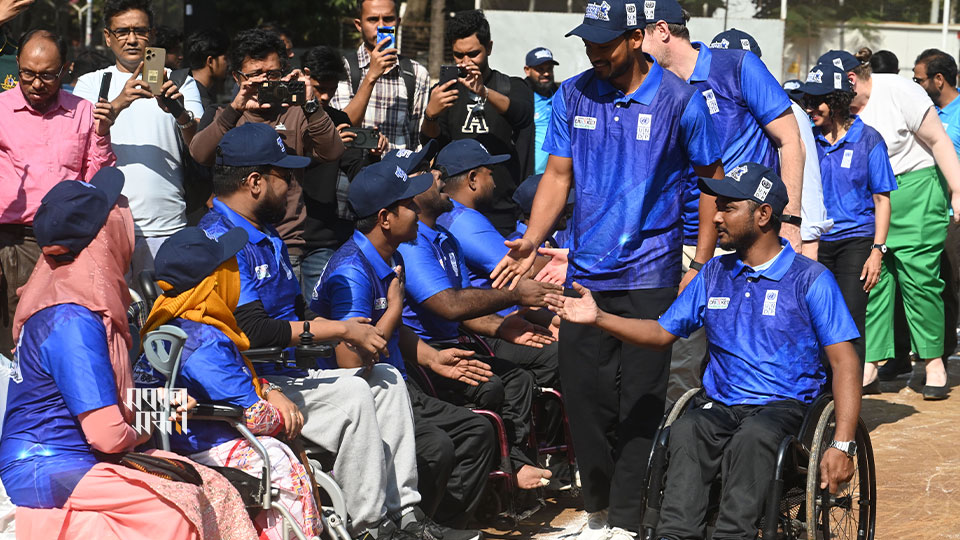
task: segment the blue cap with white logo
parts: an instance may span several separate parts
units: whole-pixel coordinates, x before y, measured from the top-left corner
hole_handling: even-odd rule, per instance
[[[759,57],[762,55],[758,42],[749,34],[743,31],[733,28],[727,30],[716,35],[711,41],[709,47],[716,49],[741,49],[750,51]]]
[[[687,20],[684,16],[684,12],[679,3],[675,0],[644,0],[643,5],[644,15],[646,24],[653,24],[662,20],[668,24],[686,25]]]
[[[431,187],[434,181],[433,174],[425,173],[410,177],[397,162],[388,162],[382,161],[366,167],[359,172],[350,185],[348,193],[348,201],[356,214],[360,218],[371,216],[399,201],[413,197],[422,193]]]
[[[274,128],[266,124],[260,123],[247,123],[230,130],[223,136],[217,148],[216,154],[216,164],[239,167],[262,166],[269,165],[282,168],[293,169],[306,168],[310,163],[310,158],[288,154],[282,138]]]
[[[583,21],[580,25],[565,35],[565,38],[574,35],[593,43],[607,43],[621,36],[627,31],[642,27],[644,22],[639,16],[638,10],[644,0],[639,0],[635,2],[625,2],[621,0],[588,0]],[[655,3],[654,0],[646,0],[646,4]]]
[[[388,152],[381,160],[381,162],[390,162],[400,166],[407,174],[411,174],[426,164],[436,155],[438,145],[435,139],[431,139],[416,152],[406,149],[398,149]]]
[[[795,101],[799,101],[802,97],[803,93],[800,88],[803,82],[798,79],[792,79],[784,82],[782,87],[789,97]]]
[[[525,60],[525,66],[532,67],[540,65],[548,62],[554,65],[560,65],[555,60],[551,51],[544,47],[537,47],[527,53]]]
[[[836,91],[853,92],[852,85],[848,79],[846,71],[832,64],[821,64],[814,67],[808,74],[806,81],[799,87],[799,91],[805,94],[820,96],[828,94]]]
[[[460,139],[449,144],[442,149],[437,156],[435,167],[442,170],[448,176],[454,176],[481,166],[488,166],[504,162],[510,159],[510,154],[491,155],[482,144],[474,139]]]
[[[824,54],[817,60],[817,64],[831,64],[841,69],[845,72],[850,71],[861,65],[861,62],[852,54],[846,51],[840,50],[831,50]]]
[[[698,183],[701,190],[710,195],[727,197],[736,200],[752,200],[760,204],[769,204],[772,208],[775,215],[779,217],[788,203],[788,194],[784,183],[773,169],[758,163],[748,162],[729,170],[723,179],[700,178]]]

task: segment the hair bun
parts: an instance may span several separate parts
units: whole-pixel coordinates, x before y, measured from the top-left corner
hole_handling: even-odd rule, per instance
[[[873,55],[873,51],[868,47],[861,47],[854,55],[857,60],[862,64],[867,64],[870,60]]]

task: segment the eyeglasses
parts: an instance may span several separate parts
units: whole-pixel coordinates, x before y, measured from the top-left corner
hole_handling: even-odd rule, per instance
[[[44,83],[52,83],[58,80],[63,72],[64,66],[61,66],[60,70],[56,73],[48,72],[35,72],[31,70],[23,69],[19,69],[19,74],[21,82],[28,84],[32,83],[35,79],[39,78]]]
[[[123,28],[109,29],[106,30],[117,39],[122,39],[128,36],[132,33],[138,38],[147,38],[151,32],[151,28],[147,27],[121,27]]]
[[[264,176],[271,176],[283,180],[288,186],[291,182],[293,177],[292,173],[285,175],[281,175],[276,173],[272,171],[260,173]]]
[[[236,71],[236,74],[246,79],[254,78],[262,75],[266,75],[267,80],[279,80],[283,75],[283,70],[269,70],[265,71],[261,70],[257,70],[249,73],[247,73]]]

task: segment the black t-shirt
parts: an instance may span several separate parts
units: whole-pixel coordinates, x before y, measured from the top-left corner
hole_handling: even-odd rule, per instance
[[[354,232],[354,220],[338,216],[337,183],[341,170],[350,181],[369,161],[364,150],[348,147],[340,159],[334,162],[316,162],[307,168],[304,175],[303,190],[303,198],[306,210],[303,237],[305,241],[304,253],[321,248],[338,249]],[[335,125],[351,122],[345,112],[327,106],[325,110]]]
[[[471,115],[479,98],[461,85],[457,85],[459,92],[457,100],[452,107],[444,112],[438,120],[441,134],[438,141],[442,147],[454,140],[473,138],[482,143],[491,154],[510,154],[512,159],[493,167],[493,176],[496,186],[492,206],[483,212],[505,236],[514,230],[517,211],[512,195],[517,185],[532,173],[534,164],[532,153],[526,148],[533,143],[521,140],[525,129],[533,125],[533,94],[522,79],[491,70],[485,81],[486,87],[508,96],[511,102],[506,112],[501,115],[487,102],[482,111]]]

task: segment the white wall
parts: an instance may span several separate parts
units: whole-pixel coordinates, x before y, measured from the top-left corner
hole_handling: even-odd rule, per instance
[[[490,24],[494,47],[490,59],[491,67],[508,74],[523,77],[523,67],[526,53],[535,47],[544,46],[550,49],[559,63],[555,71],[557,81],[562,80],[590,68],[590,64],[585,54],[582,39],[575,37],[565,38],[564,35],[582,22],[583,13],[558,13],[485,10],[485,14]],[[783,21],[775,19],[728,19],[728,26],[740,29],[749,33],[757,39],[763,54],[762,59],[773,74],[779,78],[781,74],[783,43]],[[692,18],[688,24],[693,41],[709,41],[715,35],[723,30],[723,20],[719,18]]]

